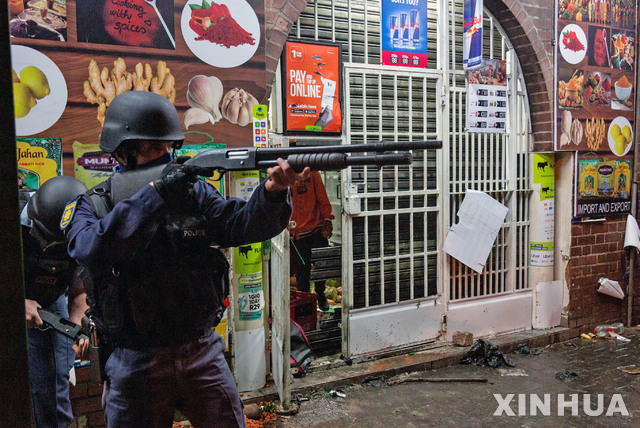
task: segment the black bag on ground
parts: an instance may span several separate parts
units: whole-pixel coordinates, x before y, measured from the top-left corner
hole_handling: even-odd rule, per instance
[[[504,365],[512,367],[516,365],[508,358],[495,346],[489,342],[482,339],[478,339],[464,357],[462,358],[461,363],[466,364],[474,364],[482,366],[488,366],[494,368]]]

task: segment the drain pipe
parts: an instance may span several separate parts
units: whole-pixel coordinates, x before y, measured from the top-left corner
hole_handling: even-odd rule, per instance
[[[638,126],[640,118],[640,110],[637,105],[640,101],[640,95],[638,92],[640,81],[640,73],[636,71],[636,79],[635,110],[634,126],[635,128],[635,141],[633,153],[632,179],[631,182],[631,215],[637,219],[638,170],[638,155],[639,151],[638,147],[640,134],[638,130]],[[637,250],[630,249],[630,268],[627,294],[628,298],[627,319],[627,326],[631,328],[632,320],[632,313],[635,276],[634,272],[636,263]]]

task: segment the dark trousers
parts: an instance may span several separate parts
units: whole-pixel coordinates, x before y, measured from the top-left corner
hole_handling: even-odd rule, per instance
[[[304,237],[299,239],[292,239],[292,244],[290,250],[290,263],[291,275],[296,277],[297,288],[299,291],[310,292],[310,277],[312,249],[315,248],[328,246],[328,240],[322,236],[322,232],[318,229],[310,235]],[[318,302],[321,306],[327,300],[324,294],[325,286],[325,280],[320,281],[315,281],[315,291],[318,297]]]
[[[138,350],[117,347],[108,359],[105,368],[108,379],[104,384],[103,405],[107,427],[171,427],[176,407],[180,406],[185,416],[198,428],[225,428],[246,427],[240,398],[234,378],[224,358],[225,341],[217,334],[209,331],[202,337],[180,346]]]

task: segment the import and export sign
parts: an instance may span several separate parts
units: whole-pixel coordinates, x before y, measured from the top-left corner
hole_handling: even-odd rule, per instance
[[[427,0],[382,0],[382,32],[381,36],[382,60],[382,65],[388,65],[426,68],[428,63],[427,46]]]

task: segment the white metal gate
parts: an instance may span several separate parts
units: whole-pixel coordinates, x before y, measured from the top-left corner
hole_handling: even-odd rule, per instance
[[[484,29],[484,57],[507,60],[510,98],[507,134],[501,136],[473,135],[465,132],[466,96],[465,77],[462,67],[462,0],[433,0],[428,3],[429,68],[425,69],[380,66],[380,1],[317,0],[310,3],[295,24],[291,36],[302,39],[339,42],[343,45],[345,97],[345,143],[354,144],[373,141],[411,141],[437,138],[443,140],[443,150],[414,154],[414,165],[382,169],[362,167],[343,170],[343,282],[343,354],[352,357],[369,354],[436,339],[443,328],[441,322],[446,319],[450,331],[457,329],[473,331],[477,335],[531,327],[531,297],[527,276],[529,212],[527,202],[529,187],[528,153],[530,140],[528,103],[517,56],[497,23],[485,10]],[[466,191],[471,189],[486,192],[510,209],[491,254],[485,273],[479,275],[440,252],[449,226],[457,222],[456,214]]]

